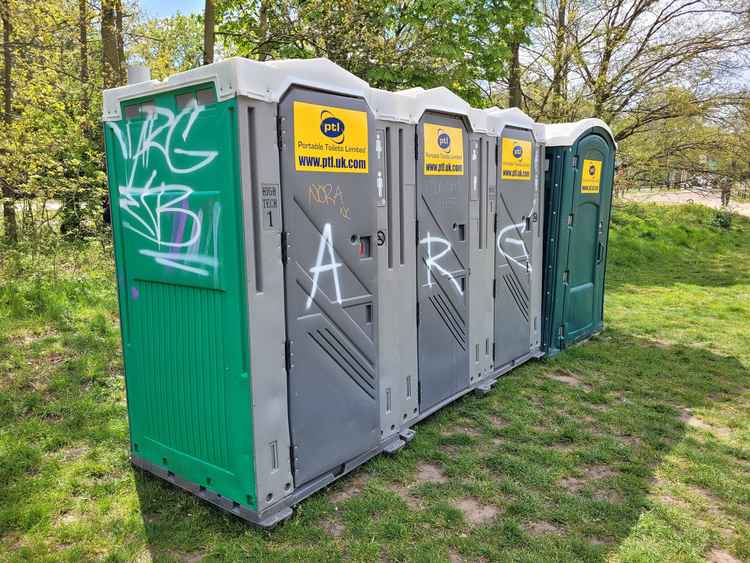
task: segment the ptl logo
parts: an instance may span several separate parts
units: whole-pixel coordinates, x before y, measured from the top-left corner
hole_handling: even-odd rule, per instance
[[[449,134],[443,131],[438,130],[438,134],[437,141],[438,146],[446,152],[450,151],[451,138]]]
[[[592,164],[588,169],[588,172],[589,176],[594,177],[596,174],[596,166]]]
[[[344,122],[335,116],[328,110],[322,110],[320,117],[321,117],[320,130],[325,136],[333,140],[334,143],[338,144],[342,144],[345,139],[344,135],[345,127]]]
[[[513,156],[517,159],[520,159],[523,155],[523,150],[521,146],[519,145],[515,145],[512,152]]]

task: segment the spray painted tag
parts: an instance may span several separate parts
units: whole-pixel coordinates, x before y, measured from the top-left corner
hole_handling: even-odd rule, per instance
[[[584,160],[583,163],[581,185],[581,193],[596,194],[600,193],[600,183],[601,177],[602,161],[594,160]]]
[[[527,181],[531,180],[532,158],[532,146],[530,141],[519,140],[510,138],[503,138],[502,143],[501,166],[501,180],[518,180]]]
[[[424,123],[424,175],[452,175],[459,176],[464,174],[464,150],[462,129],[429,123]]]
[[[364,174],[368,172],[368,121],[366,112],[295,101],[293,106],[295,170],[299,172],[324,172]]]

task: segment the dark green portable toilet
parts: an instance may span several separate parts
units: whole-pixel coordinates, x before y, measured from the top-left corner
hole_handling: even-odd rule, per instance
[[[604,285],[616,146],[611,129],[600,119],[586,119],[575,123],[545,125],[546,160],[545,165],[545,229],[543,319],[543,346],[546,356],[555,355],[566,347],[586,339],[601,330],[603,326]]]

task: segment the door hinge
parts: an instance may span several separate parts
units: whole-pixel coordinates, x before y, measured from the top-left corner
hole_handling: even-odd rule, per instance
[[[420,323],[420,306],[419,302],[417,302],[416,307],[416,322],[418,326]]]
[[[414,142],[414,154],[415,160],[418,160],[419,156],[419,148],[418,150],[419,144],[419,140],[418,133],[419,132],[415,131]]]
[[[493,232],[495,233],[497,232],[497,228],[498,214],[496,213],[494,214],[493,225]]]
[[[568,226],[572,226],[574,221],[574,214],[569,214],[567,220],[567,224]]]
[[[288,260],[288,236],[286,231],[281,231],[280,235],[281,239],[281,259],[283,264],[286,264]]]
[[[492,293],[493,299],[496,298],[496,287],[497,283],[495,282],[498,280],[494,279],[493,278],[493,282]]]
[[[564,324],[561,324],[559,328],[559,336],[562,340],[565,336],[565,328]]]
[[[291,352],[291,341],[286,340],[284,345],[285,363],[285,367],[288,375],[292,367]]]
[[[578,156],[574,156],[573,158],[572,156],[572,167],[575,169],[579,168],[578,167]]]
[[[562,280],[564,284],[568,284],[569,276],[569,270],[565,270],[563,273]]]
[[[295,457],[294,446],[290,444],[289,449],[289,460],[291,472],[294,474],[296,468],[295,465]]]
[[[550,160],[549,158],[545,158],[544,165],[544,171],[545,173],[549,171],[550,167]]]

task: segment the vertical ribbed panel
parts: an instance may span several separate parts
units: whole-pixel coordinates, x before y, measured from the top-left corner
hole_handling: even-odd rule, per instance
[[[144,281],[139,284],[141,291],[137,313],[131,316],[133,345],[139,354],[140,372],[129,380],[129,391],[138,395],[148,413],[144,418],[144,436],[170,448],[222,468],[229,468],[227,433],[226,376],[224,366],[225,350],[222,336],[224,319],[223,292],[207,289]]]

